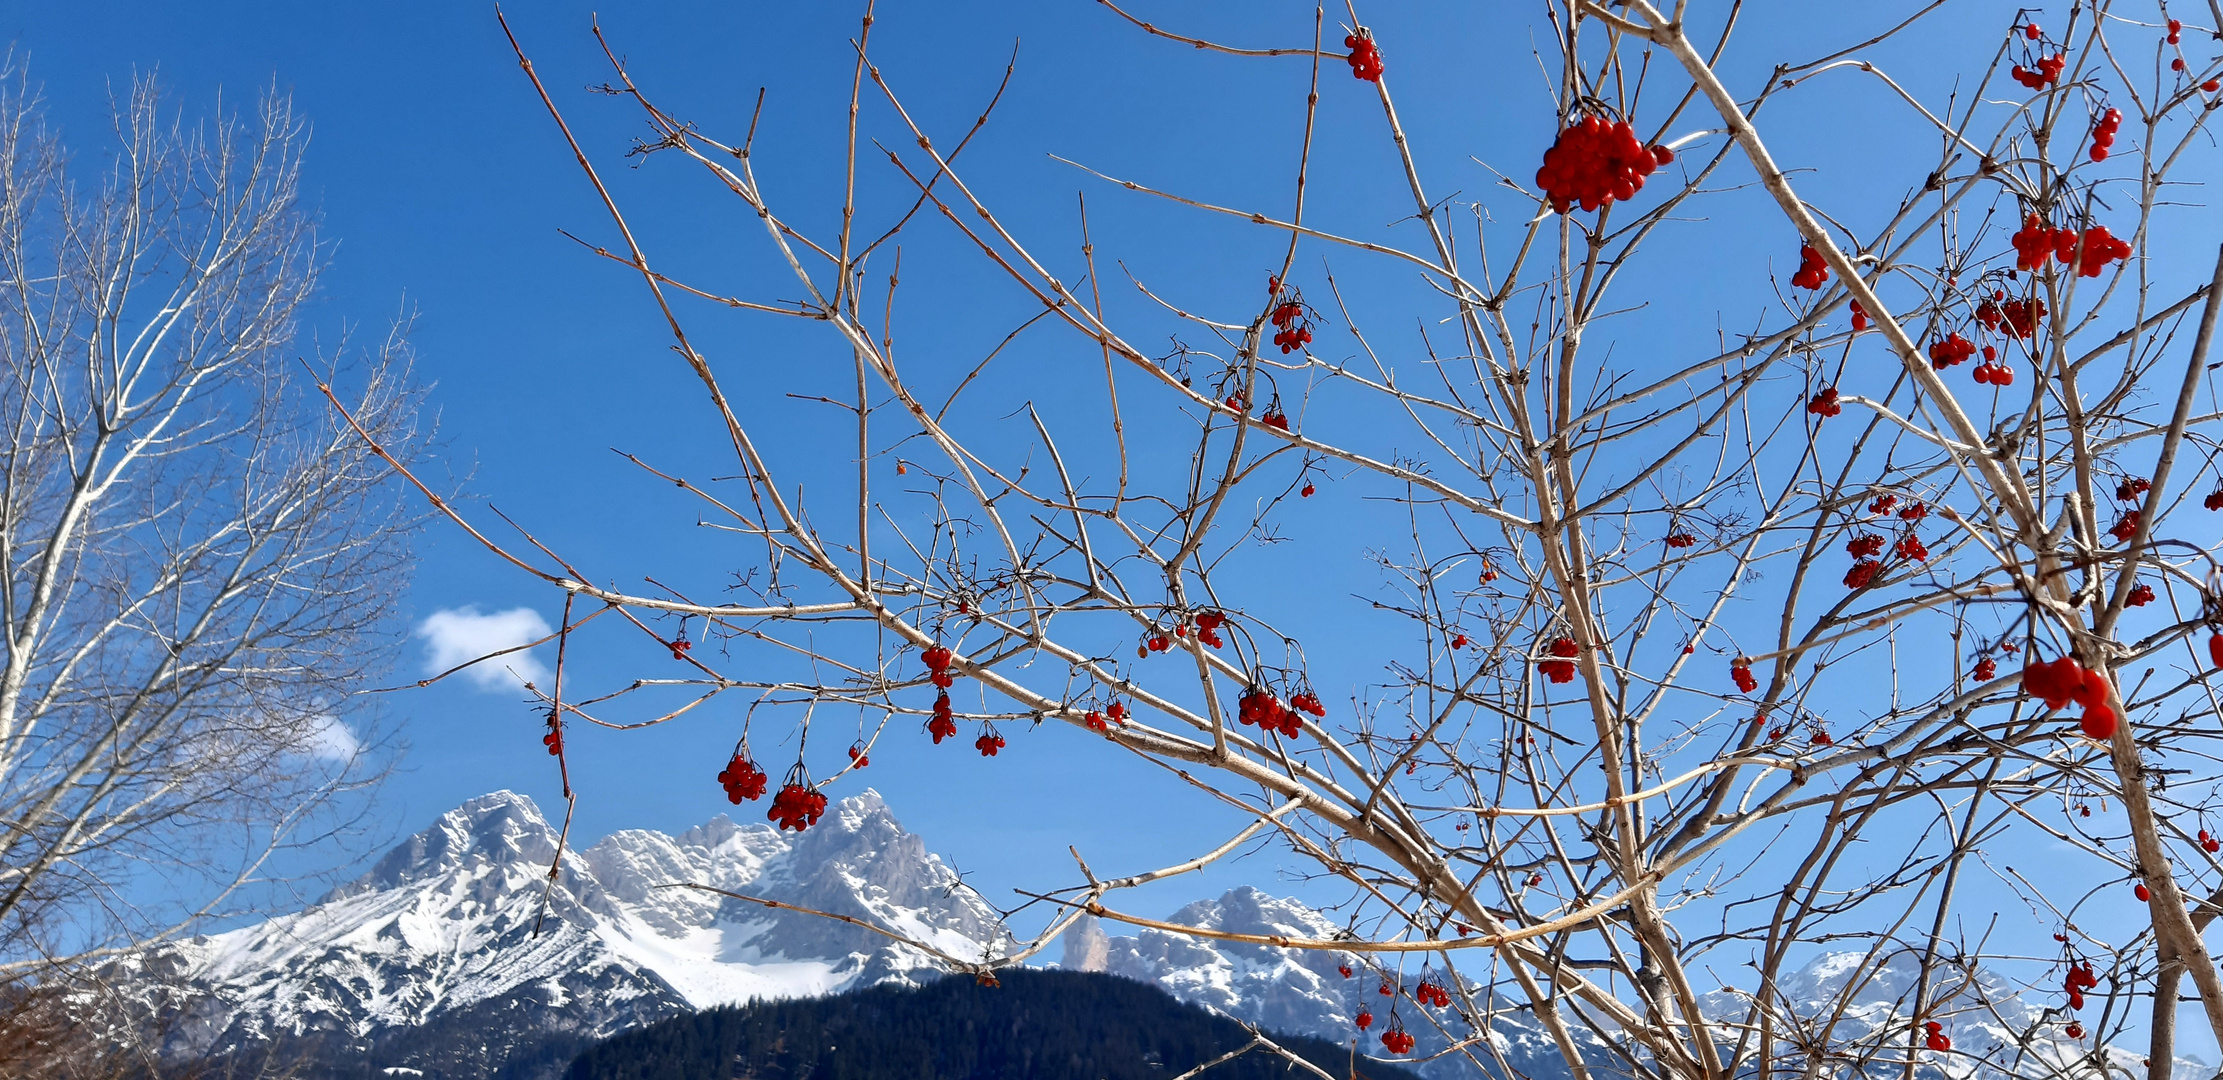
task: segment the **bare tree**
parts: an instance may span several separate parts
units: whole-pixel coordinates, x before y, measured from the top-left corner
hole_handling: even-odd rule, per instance
[[[721,140],[666,110],[608,46],[611,85],[653,129],[638,151],[691,163],[754,218],[800,300],[747,297],[661,273],[521,48],[518,55],[610,216],[600,255],[631,268],[701,388],[731,460],[643,470],[699,499],[707,522],[763,542],[742,602],[719,602],[715,573],[655,567],[656,592],[616,592],[539,540],[483,542],[564,594],[563,650],[626,635],[668,651],[683,673],[581,691],[558,669],[543,705],[560,766],[563,725],[692,722],[726,694],[749,703],[725,783],[734,802],[772,794],[772,819],[805,829],[852,765],[809,745],[814,730],[866,720],[853,760],[882,738],[958,738],[994,755],[1017,726],[1070,724],[1251,816],[1228,844],[1116,880],[1079,865],[1044,935],[999,957],[942,957],[981,976],[1033,954],[1080,912],[1209,937],[1118,909],[1113,893],[1274,839],[1348,889],[1345,935],[1256,943],[1350,954],[1392,994],[1363,1040],[1408,1053],[1408,1026],[1495,1074],[1519,1073],[1489,1029],[1517,1021],[1546,1036],[1571,1075],[1734,1077],[1985,1067],[2033,1077],[2136,1069],[2112,1043],[2143,1032],[2153,1080],[2170,1078],[2183,993],[2223,1037],[2223,985],[2202,936],[2223,901],[2215,807],[2219,586],[2211,583],[2217,401],[2206,374],[2223,274],[2165,281],[2155,247],[2214,221],[2163,196],[2209,139],[2220,74],[2188,4],[2081,3],[2058,25],[2019,17],[1970,49],[1919,47],[1950,3],[1875,14],[1877,35],[1810,61],[1747,56],[1733,36],[1741,4],[1568,0],[1542,8],[1557,143],[1520,148],[1483,202],[1438,202],[1399,120],[1395,42],[1317,13],[1304,40],[1236,48],[1106,4],[1106,24],[1169,39],[1168,63],[1311,64],[1288,206],[1218,206],[1089,165],[1119,199],[1164,199],[1272,238],[1251,305],[1219,315],[1143,281],[1118,305],[1081,213],[1076,246],[1053,254],[1005,223],[1006,179],[967,173],[968,132],[924,130],[859,31],[840,216],[818,232],[766,195],[750,135]],[[999,365],[994,338],[954,365],[958,343],[901,341],[891,237],[938,221],[1041,309],[1025,326],[1065,326],[1101,361],[1095,403],[1046,417],[1032,402],[1077,378],[1071,365]],[[1396,613],[1411,633],[1375,636],[1381,681],[1348,689],[1311,682],[1302,638],[1327,600],[1258,592],[1239,572],[1292,503],[1332,480],[1381,546],[1308,556],[1373,562],[1388,583],[1357,609]],[[702,308],[811,321],[831,335],[817,399],[844,403],[852,426],[801,445],[761,442],[732,398],[685,328]],[[1306,195],[1320,95],[1356,90],[1379,103],[1376,143],[1405,181],[1412,218],[1375,236],[1317,226]],[[1856,949],[1855,989],[1894,964],[1917,973],[1884,1022],[1853,1023],[1854,992],[1815,1011],[1784,989],[1806,942]],[[1797,96],[1892,154],[1793,164],[1772,152],[1768,105]],[[1701,268],[1724,327],[1697,335],[1617,287],[1645,261]],[[2044,1009],[1997,1044],[1954,1044],[1953,1029],[2000,1007],[1979,978],[2005,978]],[[1417,280],[1409,303],[1347,307],[1335,272],[1386,263]],[[1787,273],[1723,264],[1715,237],[1777,230]],[[1857,196],[1833,207],[1803,199],[1792,166],[1860,169]],[[1892,66],[1971,58],[1935,101],[1903,88]],[[831,452],[855,456],[854,486],[800,488],[792,473]],[[875,210],[858,201],[861,168],[903,179],[904,197]],[[2041,867],[1981,857],[2046,844],[2082,853]],[[2001,896],[2032,913],[1995,934]],[[1137,343],[1163,332],[1189,344],[1159,356]],[[1878,86],[1891,109],[1840,91]]]
[[[345,796],[375,778],[348,694],[389,656],[414,512],[380,480],[389,471],[329,409],[318,377],[295,351],[301,305],[314,293],[322,256],[299,190],[304,129],[282,98],[267,97],[253,116],[187,120],[142,79],[117,106],[114,154],[72,162],[19,71],[0,94],[0,586],[0,969],[12,1001],[49,1001],[52,981],[250,902],[275,853],[313,842],[357,811]],[[407,349],[398,333],[361,360],[334,364],[361,424],[404,457],[417,442]]]

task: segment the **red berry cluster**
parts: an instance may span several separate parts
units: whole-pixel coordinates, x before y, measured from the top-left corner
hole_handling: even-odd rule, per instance
[[[1664,540],[1665,545],[1672,549],[1682,549],[1694,546],[1699,542],[1695,536],[1686,532],[1670,533]]]
[[[2198,833],[2198,842],[2205,851],[2212,854],[2223,850],[2223,840],[2211,835],[2209,831],[2203,828]]]
[[[1361,80],[1378,83],[1383,71],[1383,62],[1378,48],[1370,33],[1347,35],[1343,43],[1353,51],[1346,57],[1354,77]]]
[[[1758,683],[1749,666],[1741,663],[1733,664],[1731,672],[1733,680],[1741,693],[1750,693],[1757,689]]]
[[[950,671],[954,658],[951,650],[944,646],[937,644],[926,649],[922,654],[922,660],[930,670],[933,683],[938,687],[946,689],[953,684],[953,676]]]
[[[1284,412],[1279,408],[1278,404],[1270,403],[1266,412],[1261,415],[1260,422],[1267,426],[1286,432],[1290,429],[1288,418]],[[1284,346],[1283,351],[1288,352],[1291,346]]]
[[[1869,510],[1870,515],[1882,515],[1890,513],[1898,504],[1897,495],[1885,494],[1879,496],[1870,503]]]
[[[1974,378],[1978,383],[2003,387],[2012,385],[2015,373],[2011,367],[1997,362],[1997,351],[1992,345],[1985,345],[1982,349],[1983,361],[1973,369]]]
[[[2024,694],[2044,700],[2048,710],[2060,710],[2072,701],[2085,709],[2080,727],[2088,737],[2103,741],[2112,737],[2117,727],[2117,717],[2106,701],[2111,686],[2103,672],[2085,669],[2073,656],[2065,655],[2050,663],[2031,663],[2022,672],[2022,687]]]
[[[2203,504],[2205,508],[2211,511],[2223,509],[2223,486],[2219,486],[2217,490],[2213,492],[2204,499]]]
[[[1842,406],[1838,403],[1839,391],[1834,387],[1827,387],[1815,395],[1807,404],[1807,412],[1825,418],[1838,416],[1842,411]]]
[[[754,800],[762,797],[768,788],[768,777],[755,762],[749,759],[738,750],[717,777],[729,802],[737,805],[744,800]]]
[[[1564,129],[1546,152],[1535,180],[1556,211],[1563,214],[1578,203],[1584,211],[1596,210],[1618,200],[1631,201],[1655,168],[1673,159],[1673,153],[1664,146],[1643,147],[1626,119],[1610,124],[1597,115],[1590,115]]]
[[[977,750],[985,757],[994,757],[1006,744],[1006,740],[991,729],[978,737],[974,745]]]
[[[1418,984],[1413,992],[1413,998],[1421,1004],[1447,1009],[1451,1004],[1451,997],[1444,987],[1425,980]]]
[[[2056,83],[2065,68],[2066,60],[2064,53],[2048,56],[2042,56],[2036,60],[2033,67],[2027,68],[2017,63],[2009,73],[2017,82],[2029,89],[2040,90],[2048,85]],[[2038,35],[2030,34],[2033,39]]]
[[[861,744],[853,743],[847,750],[848,756],[852,763],[853,768],[861,769],[870,766],[869,756]]]
[[[2180,45],[2182,24],[2180,20],[2171,18],[2167,22],[2167,30],[2166,43],[2172,45]]]
[[[928,731],[937,746],[944,738],[954,736],[956,732],[950,698],[946,692],[937,695],[928,727]]]
[[[2216,634],[2211,636],[2209,647],[2212,663],[2219,668],[2223,668],[2223,634]]]
[[[773,821],[779,830],[802,831],[820,820],[828,803],[827,797],[810,786],[799,765],[791,773],[788,781],[774,797],[767,814],[767,820]]]
[[[1935,1051],[1945,1051],[1951,1049],[1951,1040],[1942,1033],[1942,1023],[1935,1021],[1929,1021],[1924,1024],[1926,1035],[1925,1045],[1929,1049]]]
[[[1869,324],[1869,316],[1858,300],[1853,300],[1850,305],[1852,329],[1857,333],[1866,330]]]
[[[937,745],[946,737],[956,735],[952,706],[946,690],[954,682],[951,670],[955,655],[945,646],[936,644],[923,651],[921,657],[931,672],[932,680],[937,687],[943,689],[937,695],[928,729]]]
[[[1819,290],[1831,273],[1826,263],[1812,245],[1802,243],[1800,252],[1801,264],[1799,269],[1792,275],[1791,282],[1795,287],[1811,290]]]
[[[2084,1034],[2083,1029],[2079,1023],[2072,1021],[2064,1027],[2064,1034],[2073,1039],[2081,1039]]]
[[[1291,298],[1277,305],[1271,313],[1271,320],[1278,330],[1272,342],[1280,348],[1281,353],[1287,354],[1313,341],[1310,323],[1300,299]]]
[[[1996,663],[1992,658],[1987,656],[1977,662],[1972,673],[1972,677],[1981,682],[1988,682],[1996,677],[1997,670]]]
[[[2064,264],[2076,263],[2080,277],[2097,277],[2110,262],[2128,258],[2133,251],[2128,241],[2114,237],[2105,225],[2096,225],[2081,232],[2072,228],[2051,229],[2047,226],[2040,215],[2033,213],[2026,216],[2024,227],[2011,237],[2011,243],[2018,253],[2017,268],[2023,270],[2039,270],[2050,257]],[[2077,263],[2077,248],[2081,239],[2083,250],[2081,262]],[[2026,328],[2018,336],[2028,336]]]
[[[1974,343],[1954,332],[1944,339],[1935,342],[1928,348],[1928,354],[1934,369],[1941,370],[1965,361],[1976,354],[1977,348]]]
[[[548,730],[541,740],[551,756],[561,756],[563,751],[561,723],[559,713],[552,708],[545,718]]]
[[[1579,655],[1579,649],[1572,639],[1561,637],[1553,640],[1548,649],[1553,658],[1539,662],[1538,668],[1553,684],[1561,684],[1573,681],[1575,674],[1575,666],[1571,658]]]
[[[1449,646],[1453,649],[1461,649],[1467,646],[1469,639],[1462,633],[1457,633],[1452,638]]]
[[[1302,733],[1301,711],[1324,717],[1325,709],[1309,691],[1298,691],[1285,705],[1268,687],[1255,683],[1238,698],[1238,721],[1245,725],[1255,725],[1264,730],[1277,731],[1285,737],[1294,738]]]
[[[2141,607],[2153,602],[2156,597],[2154,591],[2150,585],[2143,583],[2139,583],[2132,589],[2125,602],[2127,607]]]
[[[2127,477],[2118,483],[2115,496],[2119,501],[2130,502],[2135,501],[2151,490],[2152,485],[2149,479],[2137,477]]]
[[[1847,542],[1847,553],[1857,559],[1875,557],[1882,552],[1884,545],[1884,538],[1880,535],[1872,533],[1860,533]]]
[[[2032,298],[2027,300],[2010,300],[2003,303],[2001,329],[2011,338],[2026,339],[2035,335],[2038,321],[2046,316],[2048,310],[2042,299]]]
[[[1895,544],[1894,552],[1899,558],[1925,562],[1929,553],[1925,545],[1914,533],[1910,532]]]
[[[2090,159],[2095,162],[2102,162],[2106,160],[2121,124],[2122,115],[2119,109],[2109,108],[2094,125],[2093,140],[2089,153]]]
[[[2068,1007],[2073,1010],[2082,1008],[2085,1003],[2083,992],[2097,987],[2098,981],[2088,961],[2070,965],[2064,981],[2064,988],[2068,997]],[[2082,1037],[2080,1033],[2074,1037]]]
[[[2122,512],[2116,523],[2109,529],[2109,533],[2118,543],[2127,543],[2135,536],[2142,520],[2142,512],[2138,509],[2129,509]]]
[[[1102,713],[1092,710],[1085,715],[1083,724],[1091,730],[1099,732],[1108,732],[1110,724],[1115,724],[1124,727],[1127,710],[1123,703],[1112,701]]]
[[[1370,1028],[1374,1020],[1373,1014],[1369,1010],[1362,1009],[1354,1018],[1354,1023],[1359,1030],[1364,1031]]]
[[[1845,587],[1852,590],[1864,589],[1871,583],[1881,570],[1881,563],[1872,557],[1856,561],[1846,574],[1843,580]]]
[[[1385,1031],[1380,1038],[1385,1049],[1392,1055],[1402,1055],[1410,1053],[1416,1045],[1415,1037],[1400,1026],[1396,1026]]]
[[[1216,631],[1227,621],[1224,613],[1209,610],[1198,612],[1195,616],[1198,641],[1212,648],[1220,648],[1224,643]]]

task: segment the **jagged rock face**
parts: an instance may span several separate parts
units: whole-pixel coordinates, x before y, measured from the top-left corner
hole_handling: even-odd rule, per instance
[[[308,910],[177,946],[145,963],[175,1007],[166,1046],[173,1059],[235,1053],[276,1040],[321,1041],[321,1055],[391,1051],[416,1060],[384,1060],[441,1075],[484,1075],[522,1047],[553,1034],[591,1040],[688,1010],[765,998],[826,994],[886,981],[921,982],[942,970],[925,954],[848,924],[665,884],[691,882],[867,920],[969,959],[1003,948],[1001,921],[869,791],[836,803],[821,823],[799,836],[719,818],[675,837],[642,830],[623,831],[566,856],[552,889],[547,874],[557,835],[530,799],[506,791],[473,799],[395,848],[362,878],[334,890]],[[485,1031],[466,1046],[426,1047],[428,1031]]]

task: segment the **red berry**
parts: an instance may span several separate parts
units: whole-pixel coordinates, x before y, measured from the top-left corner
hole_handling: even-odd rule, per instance
[[[2150,902],[2151,896],[2150,891],[2144,883],[2138,883],[2134,889],[2134,894],[2139,901],[2144,902]]]
[[[1309,482],[1300,490],[1300,497],[1310,498],[1315,492],[1315,486]]]

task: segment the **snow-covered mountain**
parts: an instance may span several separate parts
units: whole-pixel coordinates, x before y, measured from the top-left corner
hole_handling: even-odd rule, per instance
[[[620,832],[566,856],[550,888],[557,835],[531,799],[505,791],[473,799],[398,846],[362,878],[336,889],[307,910],[179,945],[148,963],[176,1009],[166,1027],[170,1057],[189,1058],[292,1044],[319,1060],[347,1054],[439,1075],[484,1075],[555,1036],[567,1046],[686,1011],[762,998],[820,995],[877,983],[931,981],[941,970],[923,953],[851,925],[665,884],[693,882],[863,919],[959,956],[984,956],[1002,948],[1001,921],[869,791],[834,803],[823,822],[800,834],[782,834],[763,824],[737,825],[722,815],[676,837],[641,829]]]
[[[119,973],[160,1017],[170,1059],[272,1055],[309,1062],[305,1076],[554,1077],[586,1042],[709,1006],[832,993],[884,983],[924,984],[942,973],[926,954],[852,925],[666,885],[688,881],[866,920],[958,956],[986,958],[1008,949],[1007,929],[870,791],[835,803],[823,822],[798,835],[720,817],[677,836],[630,829],[568,854],[550,885],[557,834],[529,798],[503,791],[471,800],[393,850],[369,872],[298,913],[180,944]],[[1397,1011],[1424,1055],[1446,1045],[1427,1013],[1463,1030],[1463,1021],[1380,992],[1382,982],[1351,954],[1225,942],[1152,929],[1117,938],[1085,919],[1066,934],[1064,968],[1123,976],[1268,1030],[1349,1042],[1358,1011],[1376,1014],[1365,1050]],[[2090,1048],[1993,972],[1932,988],[1929,1018],[1944,1021],[1956,1052],[1919,1058],[1920,1080],[1995,1080],[2071,1073]],[[1835,1046],[1871,1044],[1879,1064],[1903,1052],[1917,967],[1904,954],[1875,971],[1856,953],[1821,954],[1782,986],[1775,1010],[1786,1055],[1803,1021],[1828,1022]],[[1306,905],[1243,887],[1172,913],[1171,923],[1255,935],[1331,938],[1341,927]],[[1568,1075],[1557,1049],[1528,1013],[1502,1006],[1491,1016],[1487,1073],[1550,1080]],[[1596,1035],[1577,1029],[1598,1076],[1627,1075]],[[1434,1080],[1465,1080],[1478,1072],[1457,1054],[1420,1069]],[[1723,991],[1700,1002],[1709,1016],[1742,1017],[1745,1002]],[[2110,1064],[2136,1067],[2137,1052],[2105,1048]],[[1406,969],[1403,990],[1424,977],[1446,982],[1440,973]],[[2179,1076],[2208,1075],[2195,1062],[2179,1061]]]
[[[2051,1013],[2025,999],[2021,990],[1993,972],[1940,969],[1924,995],[1933,1005],[1922,1018],[1912,1014],[1920,968],[1916,955],[1902,950],[1877,966],[1862,952],[1821,953],[1782,983],[1777,1004],[1779,1065],[1797,1058],[1797,1043],[1826,1040],[1836,1047],[1866,1052],[1872,1075],[1902,1077],[1909,1031],[1920,1020],[1937,1019],[1952,1042],[1954,1053],[1920,1052],[1916,1075],[1924,1080],[2006,1080],[2010,1077],[2056,1077],[2089,1073],[2092,1053],[2105,1057],[2111,1072],[2144,1075],[2143,1052],[2120,1045],[2102,1046],[2067,1035],[2070,1014]],[[1065,935],[1063,967],[1119,975],[1159,986],[1180,999],[1278,1031],[1348,1042],[1356,1033],[1351,1019],[1363,1009],[1375,1014],[1374,1036],[1384,1029],[1392,1000],[1353,954],[1219,941],[1148,928],[1131,937],[1109,937],[1094,919],[1083,918]],[[1297,901],[1273,897],[1246,886],[1178,910],[1165,922],[1248,935],[1331,938],[1343,927]],[[1565,1077],[1569,1072],[1555,1044],[1529,1014],[1504,1002],[1490,1020],[1490,1045],[1476,1049],[1492,1076]],[[1399,997],[1399,1007],[1423,1057],[1443,1048],[1448,1040],[1422,1013],[1441,1018],[1456,1033],[1465,1022]],[[1594,1074],[1627,1076],[1631,1071],[1588,1028],[1574,1033]],[[1704,1014],[1735,1022],[1747,1015],[1748,999],[1724,991],[1701,996]],[[1444,1080],[1480,1072],[1461,1054],[1419,1066],[1422,1074]],[[2214,1069],[2194,1059],[2178,1058],[2174,1072],[2182,1080],[2210,1077]],[[1446,982],[1441,972],[1410,971],[1401,982],[1407,991],[1421,977]]]

